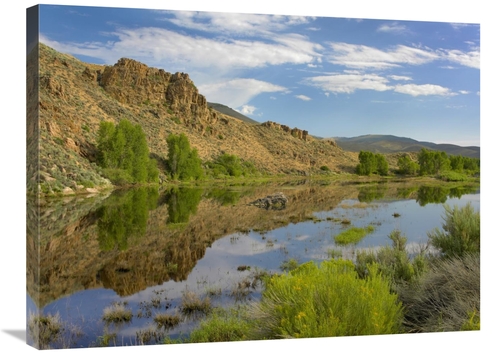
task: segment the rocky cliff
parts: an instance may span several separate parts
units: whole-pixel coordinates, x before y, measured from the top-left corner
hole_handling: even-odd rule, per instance
[[[208,106],[206,100],[186,73],[170,73],[162,69],[152,68],[135,60],[123,58],[113,65],[108,66],[85,63],[40,44],[39,50],[32,53],[28,71],[29,102],[38,102],[38,106],[31,104],[28,131],[32,148],[38,139],[40,144],[38,161],[31,164],[28,173],[28,191],[33,192],[39,190],[49,194],[59,192],[70,194],[80,190],[94,189],[109,185],[96,165],[96,140],[100,122],[105,121],[117,122],[125,118],[136,124],[140,124],[146,134],[151,155],[157,159],[160,169],[164,169],[168,153],[166,138],[171,134],[186,134],[192,146],[198,149],[200,157],[205,161],[213,159],[223,153],[233,154],[245,161],[251,161],[263,174],[307,174],[319,172],[322,165],[327,166],[335,173],[352,172],[357,162],[357,154],[345,152],[333,144],[313,138],[304,130],[270,122],[261,125],[249,124],[224,114]],[[33,90],[39,80],[38,92]],[[160,173],[165,178],[165,170]]]

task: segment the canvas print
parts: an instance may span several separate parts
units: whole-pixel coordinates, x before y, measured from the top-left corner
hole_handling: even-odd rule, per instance
[[[78,6],[40,5],[27,8],[26,243],[26,343],[39,349],[111,347],[306,338],[410,334],[480,330],[480,24],[413,21],[279,15]]]

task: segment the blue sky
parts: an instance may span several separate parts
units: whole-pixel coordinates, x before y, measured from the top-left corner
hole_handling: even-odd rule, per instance
[[[128,57],[173,73],[179,71],[188,73],[202,94],[210,101],[224,104],[260,122],[270,120],[307,130],[310,134],[325,137],[349,137],[367,134],[389,134],[438,143],[450,143],[464,146],[480,144],[480,25],[476,23],[462,23],[345,18],[194,11],[43,5],[40,14],[40,41],[60,51],[69,53],[86,62],[113,65],[120,57]]]

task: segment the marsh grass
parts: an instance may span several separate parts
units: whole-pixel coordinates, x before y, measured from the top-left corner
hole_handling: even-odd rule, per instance
[[[61,337],[63,329],[62,321],[61,321],[59,313],[52,315],[50,314],[45,316],[41,315],[35,315],[32,313],[30,313],[28,321],[28,333],[34,342],[34,346],[38,349],[51,349],[50,344],[55,342]]]
[[[106,324],[113,323],[117,324],[122,323],[130,322],[133,316],[131,310],[127,308],[123,303],[114,303],[110,306],[104,308],[103,313],[102,319]]]
[[[188,316],[193,315],[200,314],[208,314],[212,308],[211,304],[210,297],[207,296],[202,299],[195,293],[191,291],[187,291],[183,293],[182,300],[180,307],[181,313]]]
[[[369,225],[364,228],[354,227],[344,231],[334,237],[334,242],[341,245],[354,244],[359,242],[366,236],[371,233],[376,229],[373,225]]]
[[[83,336],[83,333],[80,327],[69,323],[63,322],[60,317],[59,313],[46,315],[34,314],[31,311],[28,316],[28,335],[33,341],[34,347],[38,349],[53,349],[70,348],[75,345],[77,339]]]
[[[176,314],[159,313],[157,314],[156,314],[153,320],[157,324],[158,328],[162,328],[169,329],[174,327],[178,325],[181,321],[180,315]]]

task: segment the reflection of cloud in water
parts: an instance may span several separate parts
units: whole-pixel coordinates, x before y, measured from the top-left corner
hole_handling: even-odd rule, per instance
[[[306,240],[312,236],[306,234],[304,235],[296,236],[296,238],[295,239],[299,241],[303,241]]]

